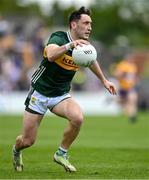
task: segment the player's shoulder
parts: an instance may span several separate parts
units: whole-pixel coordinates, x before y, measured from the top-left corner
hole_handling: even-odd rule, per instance
[[[50,44],[56,44],[60,46],[67,43],[69,41],[67,36],[67,32],[61,31],[55,31],[57,32],[53,32],[50,37],[48,41],[47,45]]]
[[[55,31],[57,32],[53,32],[51,35],[51,37],[56,36],[66,38],[67,36],[67,32],[63,31]]]

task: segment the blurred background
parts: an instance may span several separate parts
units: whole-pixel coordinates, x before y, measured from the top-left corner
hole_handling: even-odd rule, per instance
[[[0,168],[0,179],[86,179],[149,179],[149,112],[149,0],[0,0],[0,161],[2,165]],[[94,45],[98,52],[98,60],[103,71],[106,77],[116,84],[119,90],[120,84],[116,75],[118,64],[132,60],[135,67],[135,77],[136,81],[134,84],[136,92],[138,96],[137,106],[139,111],[136,123],[130,123],[128,116],[123,113],[123,110],[119,103],[119,96],[113,96],[108,93],[96,77],[92,74],[88,68],[83,68],[77,72],[73,81],[71,92],[80,105],[85,115],[85,122],[79,137],[70,150],[72,163],[79,169],[76,174],[72,174],[65,173],[56,165],[52,161],[53,154],[57,148],[64,128],[67,122],[61,120],[56,116],[46,116],[42,123],[39,132],[38,140],[34,146],[24,152],[25,171],[23,173],[15,173],[12,169],[11,158],[11,150],[17,136],[20,131],[24,109],[24,102],[30,86],[30,78],[32,74],[41,62],[43,54],[43,49],[51,33],[58,30],[68,31],[68,17],[71,11],[82,6],[85,6],[91,9],[93,24],[90,42]],[[127,65],[125,70],[130,69],[131,65]],[[134,77],[130,74],[128,81]],[[132,109],[131,103],[128,110]],[[123,77],[127,77],[125,72]]]
[[[32,74],[41,61],[43,53],[43,49],[51,33],[57,30],[68,30],[68,16],[72,11],[81,6],[85,6],[91,9],[92,13],[93,27],[91,38],[91,43],[97,48],[99,62],[106,76],[118,85],[118,82],[114,75],[115,70],[115,66],[129,55],[133,55],[137,69],[138,83],[136,84],[138,96],[138,107],[140,111],[149,111],[149,19],[149,0],[64,0],[1,0],[0,3],[0,113],[22,113],[24,109],[23,103],[30,85],[30,78]],[[72,85],[72,92],[82,107],[84,112],[91,114],[119,114],[121,111],[115,97],[111,97],[104,89],[95,76],[86,68],[84,68],[77,72]]]

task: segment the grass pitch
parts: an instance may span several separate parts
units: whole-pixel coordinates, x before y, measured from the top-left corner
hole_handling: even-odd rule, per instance
[[[72,146],[69,151],[70,157],[70,161],[76,166],[78,171],[75,173],[66,173],[62,167],[53,162],[53,155],[60,143],[63,130],[67,123],[65,120],[55,116],[50,117],[46,116],[40,126],[36,143],[31,147],[23,151],[24,170],[22,173],[18,173],[13,170],[12,164],[11,149],[17,135],[21,132],[22,116],[0,116],[0,179],[149,179],[149,122],[148,113],[140,113],[138,119],[138,123],[131,124],[124,116],[108,117],[86,117],[79,136]]]

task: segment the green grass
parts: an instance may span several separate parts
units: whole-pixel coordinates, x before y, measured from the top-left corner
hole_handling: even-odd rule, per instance
[[[139,113],[138,122],[132,125],[124,116],[110,117],[86,117],[79,136],[70,149],[70,161],[76,166],[78,171],[75,173],[66,173],[62,167],[53,162],[52,156],[60,143],[62,132],[67,123],[65,120],[55,116],[50,117],[46,116],[41,124],[39,131],[37,140],[34,146],[23,151],[23,158],[25,166],[24,172],[20,173],[14,172],[11,160],[11,149],[16,137],[21,132],[22,117],[16,116],[0,116],[0,179],[149,179],[149,124],[148,113]]]

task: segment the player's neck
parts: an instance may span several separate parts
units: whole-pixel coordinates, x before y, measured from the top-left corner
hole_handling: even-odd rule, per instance
[[[70,30],[70,33],[72,40],[76,40],[79,39],[74,32]]]

